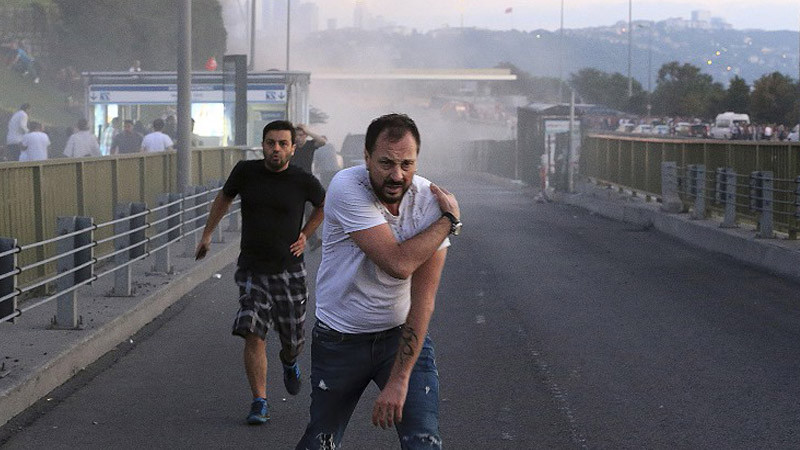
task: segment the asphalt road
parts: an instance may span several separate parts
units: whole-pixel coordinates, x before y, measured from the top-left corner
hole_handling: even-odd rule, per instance
[[[607,220],[568,206],[537,202],[514,186],[488,182],[467,174],[431,177],[458,194],[466,227],[450,249],[432,326],[441,380],[441,432],[447,448],[509,449],[576,448],[798,448],[800,441],[800,304],[797,285],[735,262],[729,258],[691,248],[657,232]],[[304,430],[309,402],[308,380],[297,398],[285,395],[277,363],[270,366],[268,378],[272,420],[264,427],[244,425],[250,398],[241,363],[241,341],[228,333],[237,302],[231,266],[217,279],[208,280],[135,337],[24,414],[0,432],[0,440],[7,449],[58,448],[292,448]],[[376,389],[366,393],[345,435],[345,449],[399,448],[395,433],[373,428],[368,419]],[[307,261],[313,275],[319,256],[312,253]],[[278,362],[274,338],[268,348],[270,359]],[[309,351],[300,359],[303,370],[309,370]]]

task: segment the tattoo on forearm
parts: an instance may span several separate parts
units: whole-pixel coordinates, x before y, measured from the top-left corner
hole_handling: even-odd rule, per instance
[[[402,330],[400,349],[400,354],[399,356],[401,364],[405,364],[409,360],[413,358],[415,351],[415,349],[419,339],[414,329],[408,326],[404,326]]]

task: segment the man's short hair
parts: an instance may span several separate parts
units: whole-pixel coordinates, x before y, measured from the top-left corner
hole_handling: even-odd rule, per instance
[[[25,111],[26,111],[30,108],[30,104],[29,103],[25,103],[21,105],[19,109]]]
[[[294,143],[296,139],[296,133],[294,125],[291,122],[283,120],[277,120],[267,124],[263,129],[262,136],[262,142],[265,141],[267,133],[274,130],[278,131],[282,130],[286,130],[291,132],[291,142]]]
[[[371,155],[373,151],[379,135],[386,129],[387,134],[386,137],[392,142],[399,141],[408,131],[412,134],[417,144],[417,153],[419,153],[421,141],[420,134],[414,121],[408,115],[404,114],[393,113],[378,117],[371,122],[367,130],[365,140],[365,145],[367,153]]]
[[[77,125],[78,130],[83,131],[85,131],[89,129],[88,123],[87,119],[83,118],[82,118],[78,120]]]
[[[29,121],[28,127],[30,131],[42,131],[42,125],[40,122],[32,121],[30,123]]]
[[[134,121],[130,119],[126,119],[125,121],[124,119],[124,125],[129,125],[133,126],[134,125]]]
[[[156,131],[160,131],[164,128],[165,124],[164,120],[159,118],[153,121],[153,129]]]

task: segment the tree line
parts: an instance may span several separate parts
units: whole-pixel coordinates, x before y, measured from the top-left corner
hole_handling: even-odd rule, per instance
[[[755,123],[792,124],[800,123],[800,83],[777,71],[763,76],[750,85],[741,77],[734,77],[727,88],[691,64],[674,61],[662,66],[658,71],[653,92],[649,94],[636,79],[632,80],[632,95],[628,96],[628,77],[620,73],[609,73],[593,68],[584,68],[573,74],[562,84],[559,79],[550,77],[534,77],[509,62],[500,63],[495,67],[508,69],[517,76],[517,81],[496,87],[493,91],[496,95],[518,94],[527,96],[530,101],[551,101],[562,102],[568,100],[570,89],[574,89],[581,102],[602,105],[630,114],[646,115],[650,104],[652,115],[666,117],[681,117],[711,120],[719,113],[729,111],[749,114]]]
[[[44,63],[51,72],[69,66],[81,71],[126,71],[137,59],[141,64],[142,70],[163,71],[176,69],[179,2],[167,2],[160,0],[4,0],[5,7],[22,8],[31,8],[38,18],[35,26],[41,29],[31,31],[43,37],[50,56]],[[221,7],[218,0],[192,0],[192,64],[195,69],[202,69],[204,63],[211,55],[219,58],[224,54],[227,35],[223,24]]]

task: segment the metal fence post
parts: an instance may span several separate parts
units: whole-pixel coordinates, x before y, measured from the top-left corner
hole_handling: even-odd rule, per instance
[[[153,241],[154,247],[166,246],[155,253],[153,272],[172,273],[171,258],[171,245],[168,244],[179,235],[180,230],[173,230]],[[158,223],[155,230],[156,234],[164,233],[171,228],[180,224],[180,216],[170,217],[180,211],[180,203],[162,209],[159,209],[155,220],[168,219]],[[180,199],[181,195],[173,193],[164,193],[157,196],[157,206],[162,206],[167,205]]]
[[[15,293],[17,288],[17,274],[0,279],[0,299]],[[0,257],[0,276],[13,272],[17,266],[17,253],[11,253],[4,256]],[[17,309],[17,295],[14,296],[0,302],[0,317],[6,317],[14,313]],[[10,238],[0,238],[0,253],[5,253],[17,248],[17,240]],[[9,320],[13,323],[15,319]]]
[[[184,244],[184,257],[194,257],[198,242],[197,237],[197,218],[200,214],[200,208],[195,208],[204,202],[205,195],[199,195],[191,199],[189,199],[183,202],[183,214],[184,218],[183,222],[185,243]],[[191,186],[187,188],[186,196],[192,196],[202,193],[204,188],[197,186]]]
[[[129,264],[123,268],[115,271],[115,279],[113,291],[113,295],[118,296],[130,296],[132,293],[131,284],[132,266]],[[118,251],[131,245],[132,240],[130,234],[120,235],[127,232],[132,228],[132,224],[130,220],[124,220],[114,224],[114,233],[119,236],[114,241],[114,249]],[[123,203],[116,206],[114,218],[119,219],[131,216],[132,203]],[[117,266],[122,266],[130,260],[130,252],[122,252],[115,255],[115,262]]]
[[[695,197],[694,206],[691,216],[692,219],[705,219],[705,165],[699,164],[689,165],[690,190],[690,194]]]
[[[682,203],[678,194],[678,182],[677,165],[675,161],[661,162],[662,194],[662,202],[661,209],[666,212],[674,213],[678,213],[682,211],[683,207]]]
[[[721,228],[733,228],[737,227],[736,222],[736,173],[733,168],[718,168],[717,173],[717,202],[725,204],[723,221],[720,225]]]
[[[57,217],[57,234],[62,235],[80,230],[86,230],[86,232],[59,241],[58,250],[61,254],[91,244],[93,240],[92,218],[86,217],[73,217]],[[79,328],[77,305],[76,290],[60,295],[57,299],[57,310],[56,315],[53,319],[53,328],[59,328],[72,329]],[[58,259],[58,272],[63,273],[90,262],[93,257],[93,248],[89,247],[70,255]],[[92,277],[93,273],[93,264],[82,268],[68,275],[60,277],[57,284],[59,291],[67,289]]]
[[[762,207],[759,223],[759,230],[758,237],[763,238],[774,238],[773,227],[773,216],[774,208],[773,199],[774,175],[772,171],[761,171],[762,181],[761,185]]]
[[[219,243],[224,243],[224,237],[222,227],[218,225],[215,229],[212,236],[212,242]],[[210,187],[215,189],[221,187],[223,183],[221,180],[217,180],[211,184]],[[206,198],[212,202],[221,191],[217,191],[216,195],[210,195]],[[210,204],[208,210],[210,214],[210,209],[211,205]],[[203,224],[200,225],[203,226]]]

